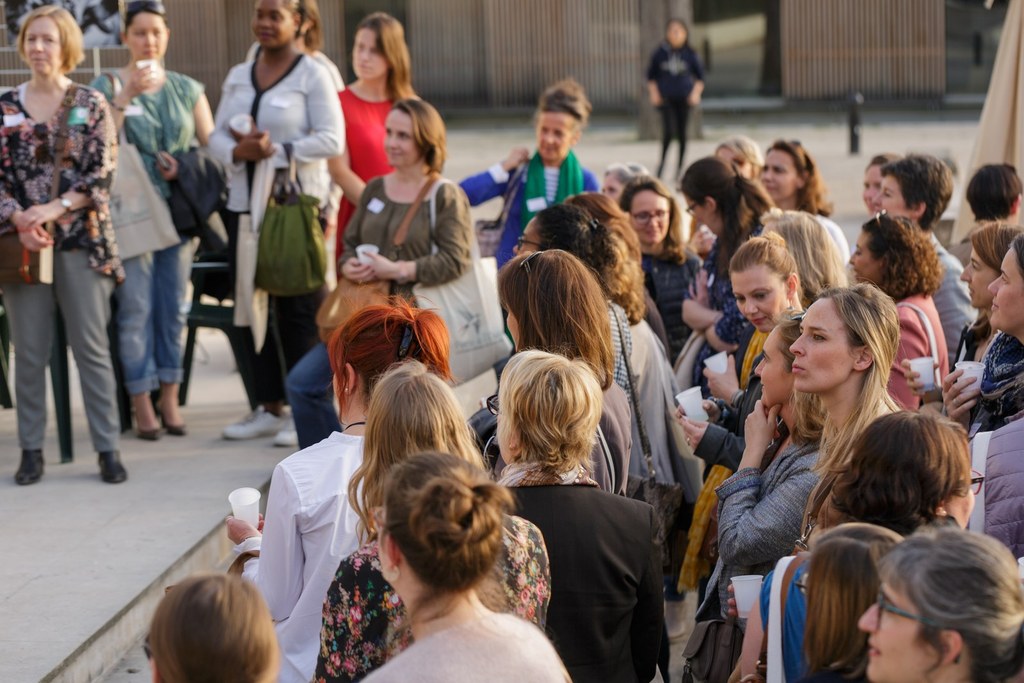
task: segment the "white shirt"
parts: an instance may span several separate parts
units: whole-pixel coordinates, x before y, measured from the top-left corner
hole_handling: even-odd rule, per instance
[[[262,94],[255,117],[257,129],[268,132],[275,149],[273,160],[275,168],[285,168],[288,164],[283,145],[291,142],[303,193],[319,198],[322,206],[328,199],[330,180],[325,160],[344,152],[344,121],[337,92],[328,71],[311,58],[303,56],[288,74]],[[245,213],[249,206],[249,191],[245,162],[234,162],[231,157],[236,143],[229,130],[230,119],[239,114],[251,114],[256,95],[251,76],[253,62],[245,62],[232,68],[225,80],[209,147],[214,156],[224,164],[228,173],[229,195],[227,209]]]
[[[843,232],[840,226],[829,218],[821,215],[813,216],[821,226],[825,228],[831,238],[836,245],[844,262],[848,260],[852,253],[848,241]]]
[[[279,681],[307,683],[313,676],[319,650],[323,603],[341,560],[356,550],[358,545],[356,532],[358,517],[349,502],[348,486],[354,472],[362,461],[363,438],[335,432],[322,441],[290,456],[275,466],[268,496],[263,536],[248,539],[234,549],[239,553],[259,548],[261,556],[246,562],[243,576],[259,587],[274,620],[282,658]]]

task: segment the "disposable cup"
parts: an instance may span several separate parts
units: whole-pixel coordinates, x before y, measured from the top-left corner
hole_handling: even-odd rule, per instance
[[[909,362],[910,366],[910,370],[919,376],[918,381],[922,384],[925,391],[929,391],[935,389],[935,380],[934,359],[930,356],[911,359]]]
[[[732,577],[731,581],[734,589],[734,596],[737,608],[737,613],[740,618],[746,618],[749,614],[759,596],[763,578],[761,575],[743,575]]]
[[[714,373],[721,374],[726,372],[728,366],[727,353],[722,351],[704,360],[704,365]]]
[[[249,114],[239,113],[232,117],[229,121],[229,128],[240,135],[247,135],[251,133],[253,128],[253,118]]]
[[[700,387],[693,387],[677,394],[676,401],[683,410],[688,418],[692,420],[706,422],[709,418],[702,405],[702,396]]]
[[[158,66],[157,60],[151,59],[147,59],[145,60],[138,60],[135,64],[138,69],[146,69],[155,70]]]
[[[976,381],[970,386],[973,388],[980,388],[984,370],[984,365],[982,362],[970,361],[961,361],[956,363],[955,368],[963,370],[962,378],[975,377]]]
[[[362,264],[367,265],[372,264],[373,260],[370,256],[372,254],[379,254],[379,246],[374,244],[361,244],[356,247],[356,251],[358,259]]]
[[[250,524],[255,527],[259,524],[259,503],[261,495],[259,490],[249,487],[237,488],[229,494],[228,500],[231,505],[233,516]]]

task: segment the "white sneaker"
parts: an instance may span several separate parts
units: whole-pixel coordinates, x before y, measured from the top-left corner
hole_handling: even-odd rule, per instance
[[[298,448],[298,443],[297,432],[293,420],[290,416],[277,433],[272,444],[277,447],[283,447]]]
[[[245,440],[275,435],[285,422],[286,418],[277,416],[265,410],[264,406],[259,406],[242,420],[226,427],[223,431],[223,438],[231,440]]]

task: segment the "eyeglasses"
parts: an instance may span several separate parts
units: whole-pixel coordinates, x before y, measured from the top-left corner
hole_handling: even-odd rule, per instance
[[[985,476],[980,474],[978,471],[972,469],[972,477],[970,481],[972,493],[976,495],[980,494],[983,484],[985,480]]]
[[[698,206],[701,203],[697,202],[693,202],[695,203],[688,204],[686,208],[686,213],[689,215],[693,216],[694,214],[694,207]]]
[[[644,224],[649,223],[654,218],[662,220],[668,216],[668,211],[659,209],[654,211],[645,211],[631,214],[633,218],[637,223]],[[689,212],[691,207],[688,207],[687,211]]]
[[[880,625],[882,612],[888,612],[917,622],[927,626],[940,629],[944,628],[941,624],[929,618],[911,613],[895,606],[886,596],[883,589],[880,587],[877,598],[876,605],[878,612],[878,622],[876,625],[876,631]]]
[[[143,650],[148,660],[152,660],[153,655],[150,643],[150,638],[148,633],[144,640],[143,645]]]
[[[485,402],[486,408],[492,415],[497,416],[499,413],[499,402],[498,395],[494,394],[487,398]]]
[[[544,245],[538,242],[529,240],[521,236],[517,241],[517,249],[521,251],[524,245],[530,245],[536,247],[536,250],[539,251],[544,249]]]
[[[532,272],[529,262],[545,252],[541,251],[533,251],[521,261],[519,265],[520,268],[524,268],[528,274]]]

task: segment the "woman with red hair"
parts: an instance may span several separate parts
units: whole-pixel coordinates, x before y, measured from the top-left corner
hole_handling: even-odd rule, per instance
[[[357,526],[360,520],[348,500],[350,479],[362,461],[365,425],[371,393],[378,379],[392,366],[413,358],[446,381],[450,379],[448,331],[442,319],[433,311],[417,309],[400,298],[390,304],[366,307],[333,333],[328,344],[342,429],[324,440],[281,461],[273,472],[268,496],[265,521],[260,529],[232,516],[227,519],[227,532],[238,556],[235,566],[260,589],[274,619],[282,654],[281,681],[309,681],[317,662],[322,604],[340,561],[358,548]]]

